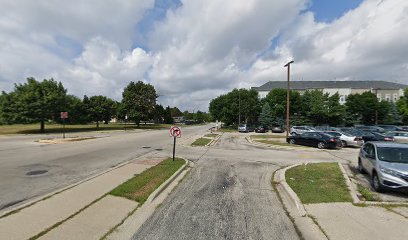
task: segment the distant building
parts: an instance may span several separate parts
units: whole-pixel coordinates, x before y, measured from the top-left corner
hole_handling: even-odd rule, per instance
[[[184,116],[178,116],[176,117],[172,117],[175,124],[176,123],[184,123],[185,121],[185,120]]]
[[[291,81],[290,86],[291,90],[295,90],[303,94],[307,90],[313,90],[317,89],[329,94],[330,95],[337,93],[340,95],[340,103],[343,104],[346,102],[347,96],[351,94],[367,92],[368,91],[374,93],[380,101],[384,100],[388,101],[395,102],[403,95],[404,88],[408,88],[408,85],[384,81]],[[259,87],[252,87],[252,89],[258,91],[260,98],[264,98],[272,89],[279,88],[287,89],[287,81],[270,81]]]

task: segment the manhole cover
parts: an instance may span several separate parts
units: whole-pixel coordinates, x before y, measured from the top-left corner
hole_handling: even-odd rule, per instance
[[[141,148],[148,149],[152,147],[145,146]]]
[[[44,174],[48,172],[47,170],[33,170],[35,171],[30,171],[26,173],[26,175],[31,176]]]
[[[157,151],[162,151],[164,149],[157,148],[159,149],[154,149]]]

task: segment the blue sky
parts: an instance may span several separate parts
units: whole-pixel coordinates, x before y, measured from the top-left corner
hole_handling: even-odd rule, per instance
[[[317,21],[324,22],[330,22],[335,19],[340,17],[346,12],[357,7],[362,1],[363,0],[312,0],[311,4],[308,10],[314,12],[315,14],[315,18]]]
[[[13,0],[3,0],[0,14],[0,91],[11,91],[15,83],[23,83],[27,77],[34,77],[38,79],[51,78],[61,81],[71,94],[79,96],[105,95],[120,101],[123,88],[131,81],[144,81],[152,84],[162,97],[158,100],[164,105],[178,106],[183,110],[201,109],[205,111],[211,99],[234,88],[248,88],[261,85],[268,81],[285,79],[286,72],[283,66],[289,60],[295,60],[292,69],[292,80],[385,80],[407,83],[408,75],[408,14],[408,0],[402,0],[173,0],[86,0],[57,1],[43,0],[41,5],[35,1]]]

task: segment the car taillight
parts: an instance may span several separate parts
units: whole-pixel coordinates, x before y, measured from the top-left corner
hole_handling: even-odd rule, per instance
[[[364,140],[362,138],[358,137],[356,137],[355,139],[354,137],[354,141],[359,141]]]
[[[329,142],[336,142],[336,139],[330,139]]]
[[[385,136],[384,141],[393,141],[395,139],[392,138],[386,137]]]

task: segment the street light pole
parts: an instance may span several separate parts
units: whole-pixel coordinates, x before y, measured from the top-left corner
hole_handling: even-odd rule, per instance
[[[290,128],[290,122],[289,118],[290,114],[290,65],[295,62],[293,60],[284,65],[284,67],[287,67],[287,96],[286,113],[286,137],[287,139],[289,134]]]

